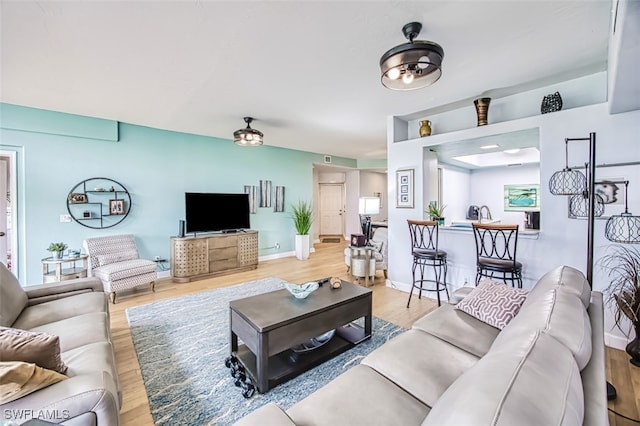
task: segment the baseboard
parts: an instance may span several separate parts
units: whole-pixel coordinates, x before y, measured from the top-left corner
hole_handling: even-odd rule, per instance
[[[157,277],[160,278],[171,278],[171,271],[169,270],[163,270],[165,271],[161,271],[157,272]]]
[[[627,338],[611,334],[612,333],[604,333],[605,345],[616,349],[624,350],[629,342]]]
[[[276,254],[261,256],[259,258],[259,262],[264,261],[282,258],[289,257],[295,257],[295,251],[290,251],[288,252],[276,253]],[[315,252],[315,248],[311,247],[310,249],[310,253],[314,253]]]

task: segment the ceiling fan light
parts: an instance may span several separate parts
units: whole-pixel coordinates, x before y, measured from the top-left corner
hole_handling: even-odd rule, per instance
[[[241,146],[258,146],[263,144],[263,133],[256,129],[251,128],[250,124],[253,120],[253,117],[244,117],[244,121],[248,124],[246,128],[240,129],[234,132],[234,144]]]
[[[400,69],[396,67],[392,68],[387,72],[387,78],[392,80],[396,80],[400,77],[401,73]]]
[[[422,27],[420,23],[414,22],[403,26],[403,32],[409,42],[397,46],[384,53],[380,59],[381,83],[386,87],[392,90],[412,90],[429,86],[437,81],[442,74],[441,66],[444,52],[441,46],[436,43],[429,41],[413,40],[419,33]],[[398,80],[402,70],[405,70],[402,80]],[[413,77],[404,77],[409,75]]]

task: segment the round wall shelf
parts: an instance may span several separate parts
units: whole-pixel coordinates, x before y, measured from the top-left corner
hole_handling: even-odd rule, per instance
[[[102,177],[95,177],[81,181],[70,190],[67,199],[67,209],[72,218],[81,225],[90,228],[97,229],[110,228],[120,223],[129,215],[131,208],[131,196],[125,187],[117,181]]]

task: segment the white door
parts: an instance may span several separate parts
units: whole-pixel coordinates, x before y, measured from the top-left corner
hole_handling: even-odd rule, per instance
[[[320,235],[343,235],[344,223],[343,219],[344,207],[344,192],[343,185],[329,184],[320,184],[319,192],[320,204]]]

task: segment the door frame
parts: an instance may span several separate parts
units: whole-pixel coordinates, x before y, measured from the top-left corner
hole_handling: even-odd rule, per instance
[[[18,203],[17,180],[18,176],[17,171],[17,155],[16,151],[0,150],[0,157],[7,159],[8,171],[10,178],[8,187],[11,195],[10,202],[8,203],[11,208],[11,227],[12,231],[10,235],[12,237],[7,242],[8,247],[10,247],[11,253],[12,273],[17,277],[19,277],[19,261],[20,257],[18,255],[19,251],[18,246],[18,222],[17,220],[19,216],[18,207]],[[5,196],[4,194],[0,194],[0,196]]]

